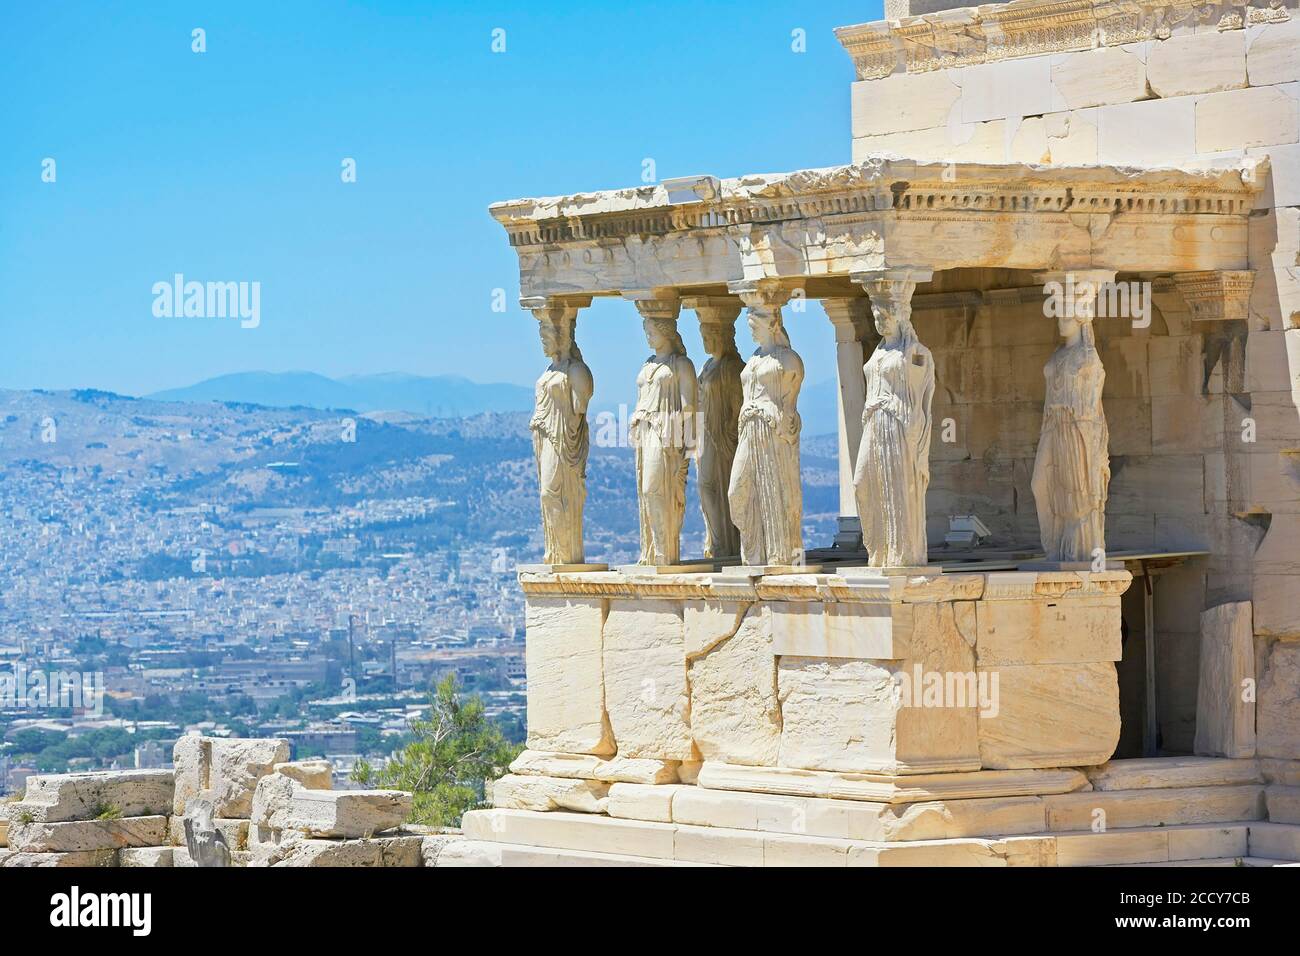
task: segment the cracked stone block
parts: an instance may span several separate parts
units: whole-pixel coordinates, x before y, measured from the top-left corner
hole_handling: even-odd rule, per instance
[[[570,810],[575,812],[598,813],[604,812],[604,804],[610,786],[602,782],[582,779],[508,774],[493,782],[491,792],[492,806],[539,811]]]
[[[158,846],[167,843],[167,817],[163,816],[141,817],[84,821],[48,822],[15,820],[10,827],[9,840],[11,849],[22,852],[63,853],[121,849],[125,847]]]
[[[309,790],[287,776],[275,774],[263,779],[254,798],[256,808],[252,821],[254,826],[271,830],[298,831],[312,837],[352,839],[366,837],[401,825],[411,812],[413,798],[409,792],[384,790],[358,790],[336,791]]]
[[[688,664],[691,692],[691,733],[702,759],[744,765],[776,765],[781,737],[781,717],[777,691],[777,668],[772,646],[771,611],[765,607],[753,606],[729,635],[721,638]]]
[[[93,819],[107,811],[123,817],[150,816],[167,812],[173,803],[174,781],[173,772],[166,770],[127,770],[32,776],[27,779],[25,798],[10,811],[11,820],[21,816],[40,822],[63,822]]]
[[[272,772],[276,765],[288,762],[291,748],[288,740],[278,738],[256,739],[228,739],[187,735],[179,739],[174,747],[175,787],[173,814],[183,816],[189,801],[201,795],[213,802],[214,816],[224,818],[249,818],[254,790],[259,780]]]

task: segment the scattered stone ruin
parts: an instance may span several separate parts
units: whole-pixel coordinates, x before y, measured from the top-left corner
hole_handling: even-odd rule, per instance
[[[232,739],[185,736],[175,745],[173,770],[131,770],[32,776],[22,801],[0,805],[0,867],[114,867],[279,866],[415,867],[432,865],[454,835],[404,824],[411,812],[411,794],[396,790],[332,790],[332,767],[327,761],[289,761],[290,745],[285,739]]]

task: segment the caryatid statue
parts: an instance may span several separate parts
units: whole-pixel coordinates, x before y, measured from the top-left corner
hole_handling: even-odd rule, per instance
[[[594,388],[592,375],[575,342],[576,311],[591,300],[524,299],[521,303],[537,317],[542,346],[551,363],[535,384],[535,410],[530,422],[537,468],[544,542],[544,563],[554,565],[584,564],[583,513],[586,491],[586,467],[589,449],[587,410]]]
[[[1043,418],[1031,486],[1038,516],[1042,547],[1049,562],[1094,562],[1098,548],[1104,556],[1104,516],[1110,476],[1107,425],[1101,400],[1106,371],[1096,348],[1092,324],[1097,294],[1102,283],[1113,281],[1114,272],[1087,271],[1057,278],[1052,275],[1041,276],[1050,294],[1044,310],[1058,321],[1058,330],[1064,341],[1048,360],[1044,370],[1046,389]]]
[[[738,419],[738,442],[728,492],[731,514],[739,532],[741,563],[750,566],[790,566],[804,564],[801,529],[802,503],[799,442],[801,422],[796,403],[804,376],[803,361],[793,349],[783,324],[781,309],[792,293],[777,282],[761,281],[736,283],[732,288],[748,308],[748,327],[757,346],[741,372],[742,402]]]
[[[930,279],[931,269],[899,268],[854,277],[867,290],[880,340],[864,366],[865,387],[861,440],[854,473],[854,487],[869,566],[884,568],[919,568],[927,565],[926,497],[929,481],[929,457],[932,426],[931,403],[936,382],[933,355],[919,340],[911,322],[911,298],[917,283]]]
[[[739,299],[728,296],[699,296],[684,300],[683,305],[697,311],[704,348],[710,356],[699,374],[699,431],[697,447],[697,482],[705,529],[704,556],[709,557],[739,556],[740,552],[739,532],[732,519],[728,493],[738,440],[738,423],[742,400],[741,372],[745,364],[735,344],[735,325],[741,306]]]
[[[637,299],[648,343],[653,351],[637,376],[637,403],[628,424],[635,451],[641,543],[640,565],[668,566],[680,563],[680,537],[685,511],[687,474],[690,456],[694,448],[697,395],[696,373],[677,329],[678,299]]]

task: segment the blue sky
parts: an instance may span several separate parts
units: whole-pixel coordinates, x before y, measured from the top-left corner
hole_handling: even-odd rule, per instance
[[[518,309],[516,258],[485,207],[495,200],[637,184],[644,158],[654,158],[659,178],[704,172],[724,176],[848,162],[850,60],[833,38],[832,27],[881,18],[881,0],[790,2],[543,3],[539,2],[51,2],[8,5],[0,45],[0,388],[98,387],[136,395],[235,371],[305,369],[333,376],[395,371],[531,384],[543,365],[532,318]],[[580,317],[580,342],[606,399],[629,393],[646,348],[631,304],[601,299]],[[179,272],[191,279],[261,282],[261,325],[243,330],[235,320],[154,318],[152,285]],[[834,376],[833,340],[825,316],[814,306],[789,324],[813,382]],[[692,318],[681,323],[696,363],[703,361]],[[506,288],[510,311],[491,311],[492,289]],[[357,161],[357,183],[339,180],[344,157]],[[206,30],[207,53],[191,52],[191,30]],[[791,52],[791,30],[806,30],[807,53]],[[506,53],[490,51],[494,28],[506,30]],[[42,161],[54,158],[57,180],[42,183]]]

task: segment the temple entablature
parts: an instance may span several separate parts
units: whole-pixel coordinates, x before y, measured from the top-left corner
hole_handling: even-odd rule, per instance
[[[504,226],[519,257],[521,296],[615,295],[667,287],[685,294],[722,294],[728,283],[766,279],[797,280],[811,299],[847,294],[852,274],[908,265],[940,269],[981,268],[1026,270],[1108,268],[1123,272],[1166,273],[1242,270],[1247,266],[1247,219],[1260,190],[1266,160],[1195,170],[930,163],[883,157],[841,167],[729,179],[697,177],[707,188],[660,185],[493,204],[491,214]]]

